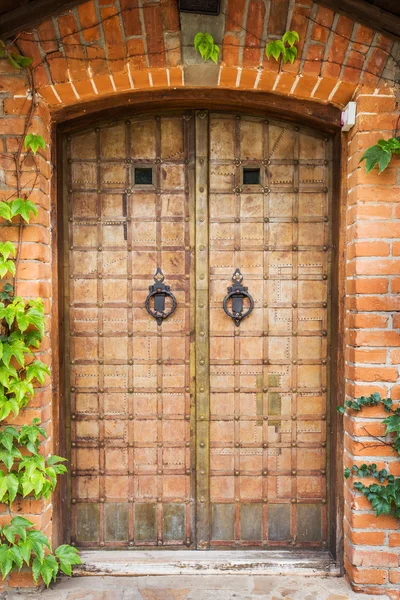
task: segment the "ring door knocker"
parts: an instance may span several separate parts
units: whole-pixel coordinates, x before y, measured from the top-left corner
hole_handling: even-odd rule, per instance
[[[248,292],[248,288],[242,285],[243,276],[237,267],[232,277],[233,285],[228,288],[228,293],[224,299],[223,306],[225,313],[234,320],[236,326],[239,326],[242,320],[252,312],[254,307],[254,300]],[[250,304],[248,308],[244,310],[244,298],[248,298]],[[231,312],[228,308],[228,303],[229,299],[232,299],[231,308]]]
[[[149,287],[149,293],[146,299],[145,304],[147,312],[156,319],[158,325],[161,325],[163,320],[166,319],[175,312],[177,305],[176,298],[170,290],[170,286],[164,284],[164,276],[161,269],[157,268],[154,277],[154,284]],[[166,311],[165,309],[166,303],[166,297],[169,297],[172,301],[172,305],[170,309]],[[154,308],[152,309],[150,305],[151,298],[154,298]]]

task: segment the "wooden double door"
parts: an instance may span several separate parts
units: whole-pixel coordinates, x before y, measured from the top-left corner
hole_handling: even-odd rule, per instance
[[[331,142],[314,131],[277,121],[247,115],[201,111],[140,115],[79,131],[65,138],[65,359],[69,416],[67,430],[71,467],[69,489],[71,541],[81,547],[186,547],[191,548],[324,547],[327,543],[327,451],[326,447],[329,317]],[[247,287],[247,293],[225,301],[229,286]],[[163,287],[168,285],[177,306],[169,318],[161,318],[175,306]],[[158,292],[147,303],[150,288]]]

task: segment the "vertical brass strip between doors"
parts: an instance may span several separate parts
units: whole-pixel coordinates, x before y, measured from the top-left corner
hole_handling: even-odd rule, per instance
[[[197,510],[197,547],[202,549],[209,548],[210,506],[209,471],[210,467],[209,448],[209,418],[210,408],[209,393],[210,389],[209,378],[209,248],[208,215],[208,113],[204,111],[196,111],[195,126],[196,143],[195,174],[196,232],[196,248],[195,252],[196,262],[195,272],[196,292],[196,371],[197,375],[196,384],[196,449],[197,477],[196,488]]]

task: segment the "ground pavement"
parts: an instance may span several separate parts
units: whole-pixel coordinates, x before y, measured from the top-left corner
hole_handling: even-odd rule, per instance
[[[344,578],[328,577],[284,576],[216,575],[202,575],[123,577],[100,576],[65,578],[49,589],[41,593],[8,592],[6,596],[0,596],[0,600],[156,600],[388,600],[387,596],[379,596],[354,593]]]

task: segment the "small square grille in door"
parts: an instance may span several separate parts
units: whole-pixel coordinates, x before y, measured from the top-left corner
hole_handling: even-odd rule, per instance
[[[243,170],[243,184],[246,185],[260,185],[260,168],[258,167],[244,167]]]
[[[153,171],[152,167],[135,167],[134,174],[134,185],[153,185]]]

